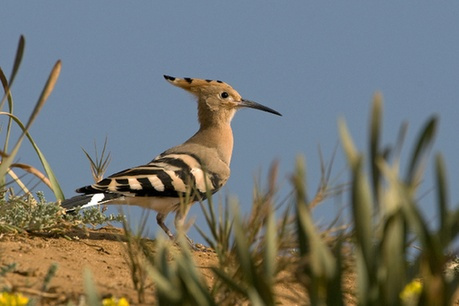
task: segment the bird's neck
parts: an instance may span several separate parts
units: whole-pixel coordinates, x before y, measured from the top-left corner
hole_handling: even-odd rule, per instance
[[[206,147],[215,149],[218,153],[221,159],[228,165],[230,164],[232,154],[233,146],[233,135],[231,127],[229,122],[210,126],[211,125],[202,124],[198,132],[186,142],[191,143],[197,143],[205,146]]]

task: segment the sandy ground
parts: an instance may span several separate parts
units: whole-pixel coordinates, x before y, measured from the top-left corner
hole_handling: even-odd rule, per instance
[[[149,305],[154,304],[154,285],[148,284],[145,295],[146,299],[143,304],[138,303],[137,293],[133,285],[129,268],[126,259],[126,242],[121,241],[123,234],[120,229],[112,228],[103,228],[99,230],[90,230],[85,234],[76,232],[69,235],[72,240],[61,237],[53,238],[40,236],[4,235],[0,238],[0,267],[13,263],[17,264],[16,269],[12,272],[7,273],[5,277],[0,279],[0,288],[6,286],[11,287],[29,297],[39,299],[39,305],[53,305],[66,304],[69,300],[78,305],[82,300],[85,292],[83,278],[84,271],[88,268],[91,272],[98,291],[101,297],[114,296],[118,298],[125,297],[133,305]],[[205,252],[197,251],[193,252],[194,259],[208,283],[212,283],[214,276],[208,268],[217,264],[217,259],[214,252],[209,250]],[[45,293],[41,290],[48,270],[52,264],[57,264],[58,268]],[[278,288],[282,293],[289,294],[291,290],[299,290],[287,286]]]
[[[68,234],[71,239],[60,237],[51,237],[32,235],[0,235],[0,268],[13,263],[17,264],[15,270],[7,273],[4,277],[0,277],[0,288],[9,287],[39,302],[35,305],[67,305],[70,300],[75,305],[85,305],[85,292],[83,276],[87,269],[91,272],[97,291],[101,297],[107,297],[126,298],[131,305],[155,305],[155,299],[154,285],[150,282],[146,284],[145,299],[144,303],[139,303],[137,292],[134,288],[127,259],[127,244],[123,240],[124,235],[122,229],[107,227],[98,230],[76,231]],[[277,285],[275,289],[278,297],[283,297],[277,301],[279,305],[307,305],[307,298],[302,286],[289,282]],[[204,247],[205,251],[192,251],[194,261],[209,285],[214,282],[215,276],[209,268],[218,264],[215,252]],[[57,272],[50,282],[46,291],[42,289],[47,272],[53,264],[57,264]],[[355,277],[346,276],[343,280],[344,287],[351,292],[355,285]],[[345,305],[355,305],[356,301],[353,294],[346,294]],[[289,272],[284,271],[278,276],[291,279]],[[285,297],[295,297],[296,303]],[[181,252],[177,246],[175,251]],[[151,242],[153,249],[155,242]]]

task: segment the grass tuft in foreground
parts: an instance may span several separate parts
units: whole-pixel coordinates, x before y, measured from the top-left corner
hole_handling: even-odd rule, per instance
[[[450,305],[457,299],[459,280],[457,269],[458,256],[453,256],[459,232],[459,207],[450,208],[444,160],[438,153],[433,161],[435,189],[432,205],[438,209],[438,224],[434,225],[427,222],[420,207],[420,192],[438,124],[437,118],[431,117],[419,132],[411,152],[406,159],[406,172],[402,174],[401,140],[389,150],[380,144],[382,125],[382,98],[378,93],[374,99],[370,120],[368,153],[361,152],[356,148],[344,120],[338,121],[341,144],[347,160],[350,181],[348,191],[343,188],[344,184],[337,186],[329,186],[330,170],[323,171],[324,177],[316,195],[311,199],[308,195],[305,162],[299,157],[291,180],[294,197],[284,206],[276,205],[276,165],[271,169],[267,189],[255,188],[251,214],[244,217],[240,214],[237,203],[228,203],[225,209],[220,203],[215,210],[211,198],[202,206],[209,230],[200,230],[204,238],[215,251],[218,259],[217,265],[205,269],[213,272],[214,280],[207,284],[193,261],[187,244],[179,241],[181,251],[177,252],[171,243],[158,241],[154,250],[137,243],[146,259],[138,267],[147,271],[151,281],[156,284],[155,294],[159,305],[197,304],[202,305],[238,304],[275,305],[279,302],[316,305],[436,305]],[[321,230],[313,223],[312,210],[329,195],[336,195],[338,190],[347,201],[351,219],[345,221],[349,226]],[[281,286],[291,288],[288,292],[280,291]],[[400,134],[407,133],[403,125]]]

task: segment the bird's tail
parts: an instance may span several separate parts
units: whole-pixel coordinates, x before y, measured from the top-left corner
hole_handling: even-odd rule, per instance
[[[107,193],[97,193],[95,194],[91,194],[79,195],[63,201],[61,204],[62,207],[66,209],[66,211],[73,211],[78,208],[86,208],[103,204],[120,197],[120,195]]]

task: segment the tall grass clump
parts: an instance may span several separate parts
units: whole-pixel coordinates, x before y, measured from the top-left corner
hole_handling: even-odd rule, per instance
[[[336,234],[333,244],[327,243],[313,223],[304,182],[304,166],[299,162],[293,179],[296,193],[296,219],[300,260],[298,279],[306,289],[311,305],[342,305],[346,303],[364,305],[451,305],[454,301],[454,295],[459,283],[459,273],[448,271],[450,263],[458,260],[453,255],[459,229],[459,209],[450,207],[444,161],[440,153],[435,156],[433,165],[436,196],[432,205],[437,208],[438,224],[429,223],[425,218],[421,209],[420,187],[425,175],[438,124],[437,117],[429,118],[419,132],[412,149],[406,158],[406,173],[402,173],[402,163],[401,156],[403,139],[406,133],[406,125],[401,125],[399,141],[391,147],[380,144],[382,125],[382,97],[377,93],[374,98],[369,125],[368,152],[364,153],[356,148],[344,119],[338,122],[341,144],[347,160],[350,180],[350,189],[347,195],[351,217],[350,237],[347,231]]]
[[[25,40],[23,36],[20,38],[12,71],[9,80],[0,66],[0,79],[4,92],[4,94],[0,102],[0,119],[3,147],[0,151],[0,196],[5,197],[9,194],[13,196],[15,195],[11,188],[7,190],[8,186],[15,184],[19,187],[23,195],[31,195],[26,183],[21,180],[21,176],[16,173],[16,169],[21,169],[37,177],[52,190],[57,200],[63,200],[64,196],[57,180],[48,162],[29,132],[31,126],[38,116],[45,103],[52,92],[60,73],[61,67],[61,60],[56,62],[29,118],[26,123],[14,115],[14,102],[11,90],[16,76],[18,72],[24,54]],[[43,167],[45,174],[32,165],[19,163],[14,163],[24,139],[28,139],[36,153]],[[11,145],[11,136],[14,128],[19,129],[20,135],[16,142]],[[3,111],[6,101],[7,111]]]
[[[142,266],[155,284],[155,294],[159,305],[229,305],[238,304],[271,305],[292,303],[314,305],[447,305],[453,304],[459,283],[458,258],[453,255],[459,229],[459,208],[450,206],[444,159],[437,153],[433,160],[435,191],[432,205],[437,208],[438,222],[427,222],[421,208],[420,184],[425,178],[425,169],[429,166],[430,155],[438,125],[436,116],[428,119],[417,135],[413,147],[402,160],[402,147],[407,125],[402,125],[399,138],[392,147],[381,145],[383,99],[378,93],[373,100],[369,124],[368,150],[362,151],[357,150],[344,119],[338,122],[341,145],[347,161],[349,182],[335,186],[330,185],[330,169],[323,167],[323,178],[316,194],[311,197],[306,182],[306,165],[300,157],[291,178],[293,194],[282,206],[277,199],[276,164],[270,171],[267,188],[255,187],[251,213],[247,216],[242,216],[236,203],[231,202],[225,207],[220,203],[215,206],[210,196],[206,204],[201,203],[209,230],[198,229],[216,254],[216,264],[208,267],[196,267],[189,245],[183,238],[178,240],[179,250],[169,242],[158,240],[153,251],[142,243],[138,244],[145,257]],[[314,208],[327,198],[338,194],[348,202],[349,220],[340,220],[324,230],[315,225],[312,213]],[[203,273],[213,273],[212,281],[205,281]],[[335,224],[348,224],[338,228]],[[282,291],[281,286],[290,290]]]
[[[64,196],[57,180],[48,162],[29,132],[31,126],[36,119],[53,90],[59,76],[61,68],[61,63],[59,59],[55,64],[29,118],[25,123],[14,114],[14,104],[12,88],[24,54],[25,40],[21,35],[19,42],[11,74],[8,79],[0,66],[0,79],[4,92],[0,104],[0,139],[3,144],[0,150],[0,233],[44,233],[63,234],[70,228],[83,228],[86,224],[99,225],[107,222],[124,220],[123,216],[115,215],[106,216],[96,209],[86,210],[81,214],[67,215],[57,202],[46,202],[42,192],[38,192],[34,195],[27,184],[16,170],[21,170],[31,174],[37,178],[53,191],[57,201],[63,200]],[[25,139],[29,141],[42,165],[44,172],[29,164],[15,162],[19,155],[20,149]],[[95,167],[104,168],[110,159],[105,156],[105,144],[102,153],[102,160],[96,159]],[[16,128],[19,132],[19,137],[14,143],[12,138]],[[6,107],[6,111],[2,110]]]
[[[438,126],[438,119],[434,116],[427,120],[424,126],[419,132],[413,147],[407,158],[406,172],[401,174],[401,141],[388,151],[380,144],[382,124],[382,98],[378,93],[374,99],[371,115],[369,131],[368,151],[366,155],[356,149],[344,120],[339,120],[339,129],[343,148],[347,158],[351,179],[350,201],[354,228],[352,249],[355,253],[358,299],[361,304],[370,305],[402,305],[406,304],[439,305],[450,305],[459,280],[459,274],[446,276],[447,263],[452,260],[451,256],[459,229],[459,208],[450,208],[444,161],[441,154],[436,154],[433,165],[436,196],[432,205],[437,208],[438,225],[431,224],[425,218],[420,207],[420,187],[425,175],[430,153]],[[416,282],[420,283],[419,292],[410,299],[402,298],[406,287]],[[406,132],[406,126],[400,129],[401,140]]]

